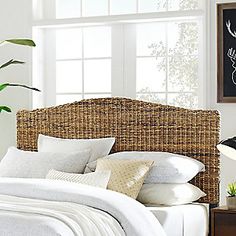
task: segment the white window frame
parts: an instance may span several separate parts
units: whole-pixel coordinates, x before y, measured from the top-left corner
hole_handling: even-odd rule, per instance
[[[84,90],[85,78],[85,74],[84,70],[85,66],[85,61],[94,60],[112,60],[112,54],[108,57],[92,57],[86,58],[84,55],[84,28],[86,27],[81,27],[82,41],[82,54],[81,58],[77,58],[61,59],[55,59],[56,62],[64,61],[81,61],[82,67],[82,92],[70,92],[72,93],[66,92],[55,92],[57,96],[58,95],[80,95],[84,100],[85,96],[85,95],[100,94],[105,94],[109,95],[112,93],[110,92],[103,91],[101,92],[85,92]],[[75,27],[68,27],[65,29],[72,29]],[[57,52],[54,52],[54,56],[56,53]],[[54,82],[54,86],[55,88],[55,84]],[[54,41],[56,41],[55,38]],[[56,75],[53,76],[56,77]],[[54,102],[55,104],[55,101]]]
[[[201,48],[200,54],[203,61],[202,65],[199,69],[199,92],[199,108],[206,108],[206,95],[207,67],[208,49],[207,20],[207,13],[208,5],[207,0],[201,10],[171,11],[173,12],[144,13],[121,15],[113,15],[93,17],[74,18],[62,19],[40,19],[40,13],[38,19],[34,20],[32,25],[34,38],[42,45],[33,55],[33,85],[38,87],[44,92],[39,95],[34,95],[32,104],[33,108],[40,107],[54,106],[56,103],[55,98],[56,90],[55,83],[56,73],[55,64],[56,58],[52,55],[56,53],[48,54],[47,52],[47,57],[43,57],[47,61],[42,64],[42,57],[50,46],[50,50],[55,50],[55,45],[50,44],[49,41],[45,40],[41,32],[50,31],[50,36],[51,38],[55,37],[52,28],[89,26],[108,25],[112,26],[112,45],[117,45],[112,47],[112,63],[111,70],[112,76],[111,86],[112,96],[121,96],[135,98],[136,96],[136,56],[132,58],[131,54],[136,53],[135,41],[130,34],[125,34],[124,31],[134,31],[134,23],[150,22],[167,20],[196,19],[201,20],[202,29],[200,30]],[[52,4],[47,4],[47,11],[50,15],[55,14],[55,6]],[[129,47],[127,42],[132,42]]]

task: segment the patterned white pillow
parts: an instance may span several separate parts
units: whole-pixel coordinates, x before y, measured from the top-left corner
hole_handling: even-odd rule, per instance
[[[79,174],[69,173],[58,171],[52,169],[52,170],[49,171],[46,177],[48,179],[62,180],[76,183],[89,185],[102,188],[107,188],[108,183],[110,178],[111,172],[112,171],[97,171],[92,173],[84,174]]]
[[[108,189],[125,194],[130,197],[136,199],[141,188],[143,184],[145,177],[153,163],[153,161],[147,160],[116,160],[102,159],[102,158],[97,161],[97,164],[96,171],[104,171],[110,170],[111,172],[111,176],[108,185]]]

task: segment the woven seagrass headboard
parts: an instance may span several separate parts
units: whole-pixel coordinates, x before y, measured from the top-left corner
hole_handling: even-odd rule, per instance
[[[191,182],[202,189],[208,195],[200,200],[207,203],[216,204],[219,202],[219,153],[215,147],[219,140],[220,117],[217,111],[192,110],[122,98],[104,98],[102,99],[91,99],[55,107],[33,110],[35,111],[20,111],[17,115],[17,144],[19,149],[37,151],[37,138],[39,133],[47,135],[64,138],[91,138],[112,137],[116,137],[116,142],[113,148],[112,152],[125,151],[162,151],[183,154],[199,160],[205,164],[206,168],[206,172],[200,174]]]

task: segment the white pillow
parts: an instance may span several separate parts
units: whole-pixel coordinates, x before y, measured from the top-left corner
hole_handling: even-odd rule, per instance
[[[81,174],[67,173],[59,171],[54,170],[50,170],[45,178],[50,179],[62,180],[76,183],[89,185],[106,189],[110,178],[111,172],[112,171],[98,171],[91,173],[85,174]]]
[[[0,163],[0,177],[30,178],[45,178],[45,177],[50,169],[56,169],[62,171],[73,173],[82,173],[88,160],[90,156],[90,150],[85,150],[80,152],[74,153],[65,154],[61,153],[51,153],[41,152],[43,153],[25,151],[17,149],[18,148],[10,147]]]
[[[62,153],[75,152],[82,151],[85,149],[90,149],[91,151],[91,155],[89,161],[90,162],[94,161],[109,154],[110,151],[115,142],[115,138],[111,138],[91,139],[64,139],[47,136],[40,134],[38,138],[38,151],[41,152],[57,152]]]
[[[146,177],[144,183],[187,183],[193,178],[200,172],[205,170],[204,164],[200,162],[195,159],[185,156],[171,153],[163,152],[118,152],[105,157],[109,159],[132,159],[153,160],[154,163]],[[90,172],[95,170],[96,166],[96,162],[88,163],[85,170],[86,173]]]
[[[137,198],[137,200],[144,204],[151,205],[178,205],[191,203],[195,201],[196,201],[202,197],[203,197],[207,195],[203,192],[197,187],[191,184],[187,183],[183,184],[144,184],[141,189]]]

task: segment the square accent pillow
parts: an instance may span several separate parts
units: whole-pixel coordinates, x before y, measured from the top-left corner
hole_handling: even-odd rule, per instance
[[[48,136],[43,135],[39,133],[38,140],[38,152],[53,152],[66,153],[77,152],[82,151],[86,149],[90,149],[91,151],[91,155],[89,161],[90,162],[92,162],[96,160],[109,154],[110,151],[115,142],[115,138],[110,138],[88,139],[65,139]]]
[[[49,171],[46,177],[47,179],[62,180],[66,181],[80,184],[84,184],[97,187],[104,188],[106,189],[110,178],[111,172],[112,171],[99,171],[91,173],[85,174],[79,174],[69,173],[58,171],[52,169],[52,170]]]
[[[99,159],[97,162],[96,172],[97,171],[111,170],[111,176],[108,185],[108,189],[125,194],[130,197],[136,199],[141,188],[143,184],[145,178],[149,170],[153,163],[153,161],[145,160],[117,160]]]
[[[0,163],[0,177],[26,178],[45,178],[50,169],[56,169],[60,171],[63,171],[71,173],[83,173],[86,164],[90,156],[90,150],[84,150],[80,152],[74,153],[57,153],[43,152],[41,153],[37,152],[33,152],[20,150],[14,147],[10,147]]]

